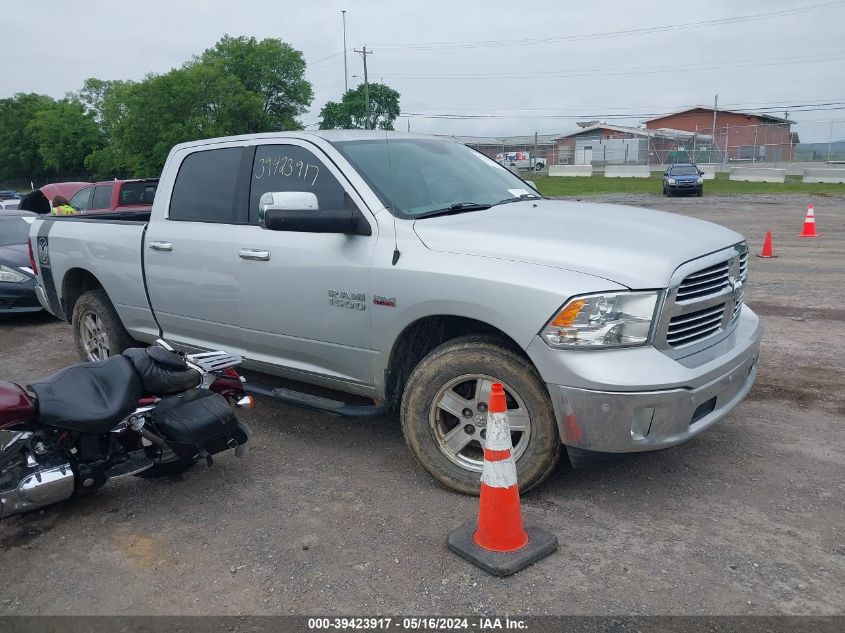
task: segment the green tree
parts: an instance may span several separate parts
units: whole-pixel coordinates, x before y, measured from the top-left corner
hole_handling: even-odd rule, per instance
[[[340,102],[327,102],[320,112],[321,121],[319,129],[332,129],[336,128],[351,129],[377,129],[392,130],[395,119],[400,114],[399,93],[385,84],[369,84],[369,112],[367,112],[367,99],[366,90],[363,84],[345,93]]]
[[[140,82],[104,82],[88,80],[82,90],[74,95],[97,120],[110,142],[90,155],[86,163],[91,170],[102,175],[125,173],[140,177],[152,176],[159,173],[172,146],[178,143],[209,137],[302,128],[295,118],[306,111],[312,99],[311,84],[304,79],[305,64],[301,54],[280,40],[225,37],[214,46],[180,67],[160,75],[149,75]]]
[[[10,98],[0,100],[0,179],[11,179],[18,178],[35,179],[44,174],[44,164],[38,149],[38,142],[29,126],[38,111],[52,107],[56,103],[51,97],[32,93],[28,94],[19,93]]]
[[[87,114],[81,104],[68,100],[61,100],[51,106],[37,111],[27,126],[38,144],[38,151],[46,169],[58,175],[76,175],[85,172],[85,159],[93,151],[104,144],[104,137],[91,114]]]
[[[115,143],[117,130],[127,115],[127,103],[132,90],[136,84],[129,81],[105,81],[89,77],[85,82],[81,90],[71,95],[72,99],[81,105],[94,119],[107,142],[103,146],[93,150],[85,160],[85,166],[92,174],[101,179],[126,176],[132,173],[130,166],[133,150]]]
[[[304,77],[306,65],[302,53],[279,39],[264,39],[259,42],[253,37],[232,37],[225,34],[222,39],[201,54],[191,65],[220,65],[229,74],[237,78],[247,93],[242,109],[229,114],[235,118],[231,123],[249,133],[265,131],[277,131],[302,128],[295,118],[305,113],[314,98],[311,84]]]

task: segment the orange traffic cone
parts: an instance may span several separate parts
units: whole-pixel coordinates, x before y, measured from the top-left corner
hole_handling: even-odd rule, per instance
[[[512,454],[511,434],[507,418],[507,409],[504,388],[499,382],[492,386],[485,431],[484,462],[481,478],[479,513],[477,522],[468,523],[449,534],[448,545],[451,550],[495,576],[506,576],[514,573],[556,550],[558,545],[557,537],[538,528],[523,526],[516,469]]]
[[[761,253],[757,256],[763,258],[768,258],[777,257],[773,253],[773,245],[772,234],[770,230],[766,232],[766,233]]]
[[[807,214],[804,223],[802,232],[799,237],[803,237],[808,238],[817,237],[814,212],[814,208],[813,204],[808,204]]]

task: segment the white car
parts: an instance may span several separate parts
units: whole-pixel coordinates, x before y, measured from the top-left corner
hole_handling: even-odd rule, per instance
[[[507,152],[497,154],[495,160],[499,163],[505,166],[515,167],[519,169],[540,171],[545,168],[545,163],[544,159],[532,159],[529,152]]]

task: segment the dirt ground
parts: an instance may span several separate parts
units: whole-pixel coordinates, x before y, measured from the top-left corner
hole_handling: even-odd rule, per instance
[[[691,199],[615,195],[606,200],[659,208],[721,223],[747,235],[753,253],[759,252],[766,228],[773,230],[776,259],[750,258],[749,305],[763,316],[765,328],[759,380],[750,395],[727,419],[683,446],[577,472],[563,463],[546,483],[523,499],[526,521],[556,532],[562,545],[556,554],[506,580],[490,577],[446,550],[446,534],[476,513],[478,500],[443,490],[418,468],[403,443],[396,416],[372,420],[337,419],[264,401],[245,418],[256,431],[252,454],[246,461],[222,455],[211,469],[199,466],[179,478],[152,481],[129,478],[110,484],[91,497],[0,522],[0,614],[493,614],[841,614],[845,609],[845,431],[845,199],[814,199],[820,239],[798,239],[808,198],[764,196]],[[44,315],[0,319],[0,378],[24,383],[76,361],[69,327]]]

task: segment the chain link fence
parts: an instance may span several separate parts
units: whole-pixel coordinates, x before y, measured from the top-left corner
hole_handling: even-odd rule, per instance
[[[804,167],[829,165],[845,167],[845,118],[835,120],[744,125],[717,124],[716,128],[696,126],[691,130],[651,129],[616,126],[598,127],[580,132],[540,135],[507,137],[452,137],[505,165],[523,171],[543,171],[552,165],[590,165],[599,169],[609,165],[650,165],[657,171],[671,164],[686,162],[715,165],[718,171],[729,171],[732,166],[752,166],[786,168],[789,173],[800,174]]]

